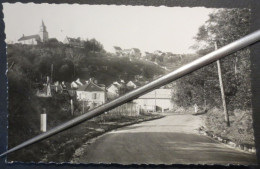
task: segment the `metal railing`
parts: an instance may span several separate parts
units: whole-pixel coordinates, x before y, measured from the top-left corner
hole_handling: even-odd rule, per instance
[[[122,96],[118,98],[100,106],[86,113],[60,125],[46,132],[24,142],[16,146],[1,154],[0,157],[2,157],[10,153],[42,140],[47,138],[58,133],[68,129],[81,123],[92,118],[102,114],[105,112],[110,110],[127,102],[137,98],[140,96],[166,84],[186,75],[196,70],[228,55],[235,52],[256,42],[260,41],[260,29],[254,32],[219,49],[210,53],[191,62],[181,67],[176,70],[153,81]]]

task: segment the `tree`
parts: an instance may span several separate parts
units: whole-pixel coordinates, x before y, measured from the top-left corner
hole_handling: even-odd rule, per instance
[[[72,48],[71,48],[67,50],[68,58],[73,64],[73,78],[77,77],[76,76],[76,72],[78,68],[80,63],[84,57],[85,56],[81,55],[83,54],[77,51]]]
[[[218,46],[221,47],[230,43],[244,36],[249,32],[250,10],[248,9],[222,9],[216,11],[209,15],[209,18],[204,25],[200,27],[195,38],[197,42],[193,47],[197,50],[197,54],[201,56],[214,50],[214,43],[217,41]],[[251,91],[250,84],[250,53],[248,49],[244,49],[232,55],[221,60],[221,64],[227,104],[229,109],[248,109],[250,106]],[[194,95],[187,95],[189,99],[181,101],[186,103],[179,102],[180,105],[187,105],[190,100],[197,101],[196,105],[204,106],[206,100],[206,104],[211,107],[218,105],[221,106],[219,102],[220,91],[219,90],[216,64],[211,64],[191,74],[185,78],[181,79],[177,82],[178,94],[174,99],[175,101],[182,98],[181,96],[186,95],[182,89],[184,88],[198,95],[200,99],[195,99]]]
[[[104,50],[103,45],[95,39],[91,39],[84,42],[84,48],[86,52],[100,52]]]

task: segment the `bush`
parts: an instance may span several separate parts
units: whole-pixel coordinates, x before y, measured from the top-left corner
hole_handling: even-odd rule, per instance
[[[226,123],[224,119],[224,115],[223,111],[217,108],[214,108],[209,110],[206,116],[206,119],[205,124],[209,131],[211,131],[216,135],[226,138],[235,142],[238,144],[245,144],[254,145],[254,135],[252,121],[252,111],[246,111],[237,109],[233,111],[229,112],[230,116],[230,120],[231,126],[229,127],[226,126]]]

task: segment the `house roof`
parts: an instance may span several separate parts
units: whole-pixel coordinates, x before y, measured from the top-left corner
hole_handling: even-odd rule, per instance
[[[116,81],[112,83],[115,85],[120,86],[122,85],[118,82]]]
[[[146,84],[144,81],[134,81],[134,83],[138,86],[142,86]]]
[[[104,89],[91,81],[87,84],[85,84],[81,86],[76,90],[78,91],[104,91]]]
[[[131,85],[132,87],[132,85],[137,86],[133,81],[129,81],[127,84],[127,86]]]
[[[140,53],[141,52],[140,49],[136,48],[132,48],[136,53]]]
[[[114,46],[114,49],[117,50],[122,50],[120,47]]]
[[[98,84],[98,86],[102,88],[104,90],[106,90],[106,85],[104,84]]]
[[[139,99],[156,99],[154,98],[159,99],[171,99],[172,97],[172,89],[157,89],[155,90],[154,90],[146,94],[143,94],[145,95],[139,97]]]
[[[78,43],[82,42],[79,38],[75,38],[65,37],[69,40],[67,41],[73,42],[77,42]]]
[[[119,89],[121,87],[115,84],[110,84],[112,85],[108,86],[107,90],[108,88],[108,90],[112,87],[117,88],[115,89]]]
[[[35,35],[25,36],[24,35],[19,39],[17,40],[20,41],[21,41],[33,39],[39,40],[40,38],[40,36],[39,35]]]

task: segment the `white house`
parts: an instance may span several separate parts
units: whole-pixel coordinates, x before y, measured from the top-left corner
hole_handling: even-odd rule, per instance
[[[81,81],[79,78],[75,81],[71,82],[71,87],[72,89],[76,89],[85,84],[89,82],[87,81]]]
[[[115,81],[114,83],[113,81],[113,84],[119,86],[120,88],[121,84],[119,82]]]
[[[83,48],[84,46],[84,41],[83,41],[79,38],[75,38],[67,37],[67,35],[63,42],[65,44],[67,44],[71,46],[76,47]]]
[[[36,92],[36,96],[41,97],[52,97],[52,94],[51,87],[50,83],[46,84],[43,84],[43,88],[40,90],[39,88]]]
[[[130,81],[125,85],[129,88],[137,88],[137,85],[132,81]]]
[[[74,82],[71,82],[71,88],[73,89],[75,89],[80,88],[78,87],[84,85],[76,82],[77,81],[72,81]]]
[[[156,55],[159,55],[160,56],[164,54],[162,51],[158,50],[154,51],[155,56]]]
[[[106,100],[106,91],[101,87],[94,83],[95,82],[90,81],[90,82],[81,86],[80,85],[76,91],[76,95],[78,100],[81,101],[86,101],[88,106],[91,108],[104,104]]]
[[[171,100],[173,91],[171,90],[173,89],[156,89],[144,95],[139,97],[139,98],[133,101],[139,105],[140,105],[141,109],[151,112],[159,111],[163,112],[169,110],[170,110],[173,108],[173,104]]]
[[[131,56],[135,57],[140,58],[141,56],[142,55],[140,50],[136,48],[126,49],[121,49],[120,47],[114,46],[115,52],[117,54],[120,56]]]
[[[37,45],[41,40],[39,35],[33,35],[27,36],[23,35],[20,39],[17,40],[23,44],[32,45]]]
[[[111,84],[107,89],[107,96],[109,99],[113,99],[119,96],[119,94],[120,86],[115,84]]]

